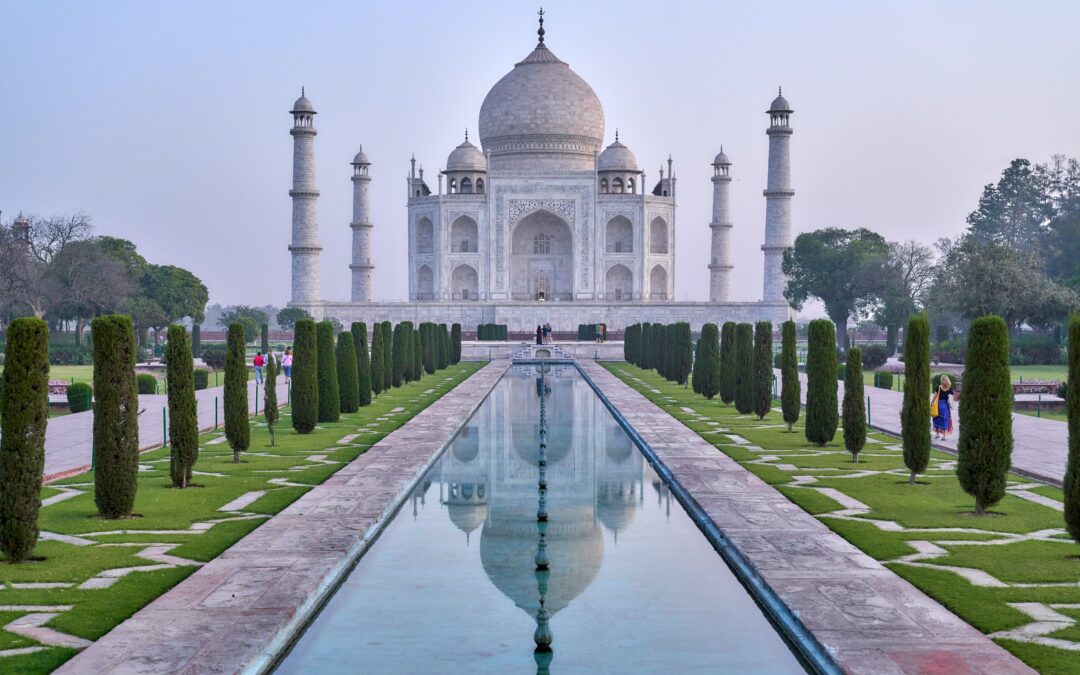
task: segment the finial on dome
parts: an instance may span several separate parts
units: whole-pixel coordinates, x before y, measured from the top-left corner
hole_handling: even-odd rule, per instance
[[[538,12],[539,18],[539,28],[537,32],[539,37],[539,44],[544,44],[544,39],[545,31],[543,27],[544,19],[543,21],[544,12],[542,6]]]
[[[782,96],[782,86],[778,86],[778,96]]]
[[[620,129],[616,128],[615,139],[616,142],[619,142],[619,130]]]
[[[468,130],[466,127],[465,132],[465,141],[468,142]]]
[[[302,86],[302,96],[303,98],[306,94],[305,93],[305,88],[306,87]]]

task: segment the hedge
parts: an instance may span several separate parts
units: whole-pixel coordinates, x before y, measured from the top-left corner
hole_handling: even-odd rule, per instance
[[[157,393],[157,380],[155,376],[150,374],[138,374],[136,378],[138,395],[152,395]]]
[[[69,385],[67,389],[67,398],[69,409],[71,413],[78,413],[91,409],[92,405],[92,388],[90,384],[85,382],[76,382]]]
[[[203,368],[198,368],[193,370],[193,380],[194,388],[196,391],[208,389],[209,381],[209,371]]]
[[[874,375],[874,386],[877,388],[885,389],[887,390],[892,389],[894,382],[894,377],[892,373],[888,371],[877,371]]]
[[[130,516],[137,489],[138,459],[138,402],[134,371],[136,351],[135,332],[130,317],[123,315],[109,315],[95,318],[91,329],[94,348],[94,365],[93,385],[95,400],[93,421],[94,491],[95,503],[102,518],[112,519]]]
[[[477,328],[477,341],[506,341],[508,335],[507,326],[503,324],[486,323],[488,324],[479,324]]]
[[[838,388],[836,354],[836,340],[834,323],[826,319],[820,319],[809,322],[808,352],[806,365],[807,383],[807,396],[805,434],[807,440],[819,446],[823,446],[833,440],[839,423],[837,392]]]
[[[318,381],[317,370],[318,362],[317,353],[318,349],[316,323],[309,318],[296,321],[294,332],[291,401],[292,423],[294,430],[301,434],[311,433],[315,428],[318,415]]]
[[[173,324],[168,327],[168,341],[166,347],[166,374],[168,385],[168,434],[170,446],[170,474],[174,488],[185,488],[189,486],[193,469],[198,457],[198,424],[192,352],[184,326]]]
[[[340,418],[341,406],[340,391],[336,361],[334,327],[330,321],[324,320],[317,324],[317,355],[318,399],[318,414],[317,421],[321,423],[337,422]]]

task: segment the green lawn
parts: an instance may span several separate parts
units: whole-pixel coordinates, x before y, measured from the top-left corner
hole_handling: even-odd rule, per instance
[[[1053,411],[1048,411],[1044,410],[1037,414],[1036,411],[1026,410],[1017,410],[1016,413],[1058,421],[1067,422],[1067,414],[1065,410]]]
[[[1038,380],[1047,381],[1067,381],[1068,368],[1065,364],[1058,366],[1011,366],[1010,371],[1013,383],[1024,381]],[[866,386],[873,386],[874,380],[874,373],[870,371],[864,371],[863,378]],[[893,390],[899,391],[898,380],[902,380],[904,376],[894,374]],[[935,374],[946,369],[932,367],[931,372]]]
[[[860,549],[882,562],[980,630],[1039,671],[1047,673],[1080,673],[1080,652],[1039,644],[1005,633],[1036,622],[1020,609],[1024,603],[1041,603],[1075,623],[1052,626],[1054,638],[1080,645],[1080,611],[1066,605],[1080,605],[1080,548],[1065,534],[1061,511],[1031,500],[1029,493],[1063,502],[1062,490],[1049,486],[1036,486],[1022,477],[1011,475],[1007,496],[992,509],[994,516],[973,516],[974,499],[962,491],[955,476],[955,457],[935,451],[928,470],[915,486],[908,486],[899,438],[872,432],[858,464],[852,462],[839,431],[834,441],[822,449],[807,444],[800,424],[788,434],[776,409],[761,422],[754,416],[739,416],[732,406],[704,399],[686,388],[667,382],[655,373],[622,363],[605,363],[604,367],[771,485]],[[762,448],[757,452],[729,442],[710,421]],[[862,504],[845,512],[829,495],[833,489]],[[882,529],[872,520],[885,523],[890,529]]]
[[[194,565],[176,564],[155,570],[156,561],[139,556],[153,553],[150,544],[173,546],[166,555],[197,562],[208,562],[315,485],[320,483],[484,365],[466,361],[377,397],[371,405],[332,424],[320,424],[312,434],[298,435],[291,428],[289,407],[283,408],[275,447],[269,447],[269,435],[261,416],[252,419],[251,446],[240,464],[234,464],[228,443],[208,444],[222,433],[203,434],[194,480],[201,486],[179,491],[170,487],[168,449],[160,449],[142,455],[135,510],[141,517],[120,521],[95,519],[93,473],[71,477],[42,489],[42,499],[70,494],[70,498],[42,507],[39,522],[40,530],[77,539],[40,541],[33,552],[45,560],[14,565],[0,564],[3,605],[71,605],[46,624],[50,628],[93,641],[196,570]],[[0,672],[47,673],[75,654],[75,650],[45,646],[40,652],[0,657]],[[0,613],[0,649],[41,646],[2,627],[30,612],[7,609]],[[217,510],[241,495],[258,490],[267,492],[240,512],[226,513]],[[92,586],[120,568],[137,568],[106,588],[79,588],[89,580]],[[339,445],[337,440],[360,429],[364,432],[351,443]],[[12,584],[53,583],[53,588],[20,588]],[[320,451],[330,463],[312,460],[312,450]],[[287,485],[271,482],[275,479],[287,481]]]

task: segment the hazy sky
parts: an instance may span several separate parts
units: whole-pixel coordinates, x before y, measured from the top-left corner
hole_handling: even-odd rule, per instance
[[[0,0],[0,91],[5,119],[0,132],[0,209],[6,222],[18,211],[44,214],[86,210],[100,233],[129,238],[150,261],[189,267],[209,285],[211,302],[280,305],[289,299],[291,105],[303,84],[318,111],[316,151],[324,298],[345,300],[349,295],[351,160],[360,142],[371,159],[376,299],[403,299],[407,293],[405,185],[411,153],[424,164],[430,185],[467,126],[475,138],[479,107],[489,88],[536,44],[536,2],[60,2]],[[678,185],[676,289],[678,299],[707,299],[711,159],[722,145],[733,162],[734,300],[760,298],[767,147],[765,111],[780,84],[794,109],[792,155],[795,232],[829,226],[873,228],[891,239],[932,240],[959,232],[979,193],[1017,155],[1043,162],[1056,153],[1080,156],[1080,86],[1076,75],[1080,2],[986,2],[576,2],[547,0],[545,5],[548,47],[594,87],[604,106],[609,143],[618,127],[653,185],[669,152],[674,158]]]

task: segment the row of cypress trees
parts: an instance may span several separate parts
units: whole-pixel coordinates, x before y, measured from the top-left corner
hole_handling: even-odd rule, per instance
[[[693,367],[694,348],[690,326],[686,321],[671,324],[649,323],[634,324],[626,329],[624,339],[624,357],[627,361],[645,369],[654,369],[667,379],[683,385],[687,383]]]

